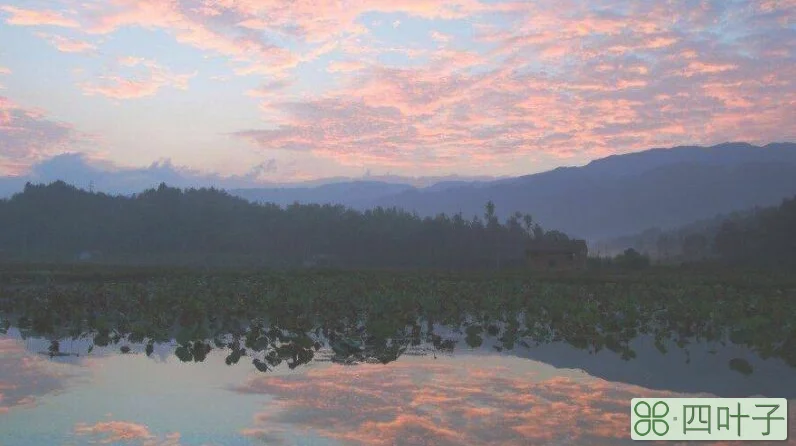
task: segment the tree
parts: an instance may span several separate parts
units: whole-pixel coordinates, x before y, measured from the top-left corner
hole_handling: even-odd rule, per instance
[[[490,199],[485,206],[485,220],[488,227],[493,225],[497,222],[497,218],[495,213],[496,209],[495,205]]]
[[[490,200],[485,204],[485,215],[487,234],[487,242],[489,247],[489,251],[491,251],[495,260],[495,267],[500,269],[500,243],[501,235],[499,232],[500,225],[495,212],[496,208],[494,203]]]
[[[650,260],[649,257],[640,253],[632,248],[628,248],[621,254],[616,256],[613,263],[622,268],[635,270],[647,268],[650,264]]]

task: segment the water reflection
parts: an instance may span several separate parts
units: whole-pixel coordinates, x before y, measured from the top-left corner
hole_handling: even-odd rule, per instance
[[[480,362],[466,356],[435,361],[424,358],[406,359],[390,366],[370,365],[354,368],[331,367],[309,370],[306,375],[256,376],[234,390],[239,392],[277,395],[279,405],[255,414],[252,432],[275,424],[300,426],[345,443],[378,445],[383,444],[490,444],[521,445],[568,441],[576,443],[614,443],[625,435],[629,421],[627,406],[630,398],[641,395],[671,395],[667,392],[654,392],[634,386],[612,383],[577,372],[560,371],[540,363],[499,356]]]
[[[206,445],[265,444],[432,444],[437,445],[614,444],[629,441],[629,400],[634,397],[711,395],[731,397],[760,395],[796,399],[793,340],[714,320],[679,322],[648,309],[555,310],[532,308],[476,313],[459,310],[430,311],[413,308],[385,313],[341,309],[325,312],[279,311],[268,313],[233,310],[168,312],[164,310],[132,312],[94,305],[57,308],[45,300],[36,305],[24,304],[2,315],[0,342],[0,445],[66,444]],[[789,333],[785,324],[771,332]]]
[[[152,446],[276,444],[449,445],[605,444],[628,443],[629,399],[638,396],[687,396],[679,392],[663,391],[594,377],[581,370],[557,368],[545,363],[482,349],[446,354],[405,355],[390,364],[367,363],[351,366],[316,360],[294,370],[284,365],[264,374],[243,364],[231,367],[224,364],[225,352],[214,348],[203,363],[185,363],[170,353],[155,361],[136,349],[130,355],[101,350],[63,364],[85,379],[63,381],[59,392],[46,392],[50,370],[31,367],[25,379],[33,383],[25,392],[43,396],[41,404],[14,408],[0,417],[0,443],[6,445],[63,444],[123,444]],[[47,356],[33,352],[48,342],[5,338],[1,364],[53,363]],[[1,380],[5,389],[13,375],[3,374]],[[795,411],[791,411],[791,432],[796,424]]]
[[[246,396],[227,390],[245,381],[252,372],[246,367],[231,368],[224,365],[220,352],[212,352],[205,364],[184,364],[171,355],[163,362],[141,355],[99,353],[55,365],[68,370],[71,379],[63,381],[59,391],[46,393],[38,386],[48,375],[48,370],[38,369],[26,377],[32,384],[25,389],[28,394],[38,395],[34,404],[12,407],[0,416],[0,442],[3,446],[16,445],[74,445],[97,444],[168,445],[221,445],[250,444],[239,432],[248,426],[250,415],[268,402],[268,398],[256,395]],[[0,364],[19,364],[29,360],[55,362],[60,360],[24,350],[26,341],[18,339],[4,339],[15,343],[22,356],[0,356]],[[4,385],[15,383],[13,376],[1,375],[0,380]]]
[[[13,339],[0,335],[0,414],[7,413],[12,408],[33,406],[38,398],[45,395],[54,394],[64,389],[68,380],[74,377],[68,371],[42,357],[30,355],[23,345]]]
[[[105,422],[99,422],[92,425],[81,423],[75,426],[74,433],[78,436],[90,437],[92,440],[101,444],[108,444],[124,442],[127,443],[139,443],[145,446],[180,446],[180,433],[168,433],[162,440],[152,433],[147,426],[135,423],[120,421],[107,421]]]
[[[710,340],[694,336],[689,338],[675,332],[639,333],[636,329],[593,334],[589,337],[568,333],[559,327],[549,326],[540,334],[538,325],[530,329],[515,316],[507,321],[442,323],[419,319],[415,322],[374,319],[336,322],[332,325],[311,325],[304,329],[288,329],[259,319],[226,332],[207,321],[189,326],[176,326],[171,331],[173,337],[143,332],[133,333],[114,328],[74,330],[71,337],[59,338],[65,334],[64,328],[50,327],[48,338],[37,337],[37,332],[23,323],[21,328],[10,327],[8,335],[24,339],[29,350],[59,362],[73,362],[82,357],[104,354],[143,355],[163,360],[170,355],[185,363],[204,363],[211,352],[219,352],[228,367],[243,362],[264,373],[280,369],[293,370],[310,363],[329,362],[344,365],[389,364],[402,357],[451,355],[465,351],[480,355],[496,353],[536,360],[562,368],[577,368],[604,379],[643,386],[647,388],[685,392],[706,392],[725,397],[738,397],[759,395],[796,398],[796,370],[781,357],[765,357],[742,343],[735,343],[728,337]]]

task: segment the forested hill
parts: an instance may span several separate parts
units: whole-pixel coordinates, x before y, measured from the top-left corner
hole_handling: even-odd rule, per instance
[[[784,201],[780,206],[763,209],[756,212],[751,218],[725,221],[713,237],[712,242],[713,251],[721,258],[732,263],[775,267],[779,266],[796,267],[796,197]]]
[[[777,206],[751,209],[696,222],[674,230],[664,231],[657,229],[651,229],[635,235],[613,239],[598,244],[604,254],[612,254],[628,248],[632,248],[665,262],[690,262],[710,260],[718,260],[724,263],[766,267],[796,267],[796,197],[784,200]]]
[[[423,215],[432,212],[462,212],[468,216],[490,199],[504,212],[518,210],[531,213],[543,226],[555,228],[577,237],[595,240],[635,233],[654,226],[671,229],[702,219],[758,206],[771,206],[796,193],[796,143],[771,144],[761,147],[738,143],[706,147],[679,147],[668,149],[657,149],[596,160],[583,167],[569,167],[522,177],[437,191],[410,190],[376,201],[379,205],[414,210]]]
[[[360,210],[381,206],[387,208],[395,207],[429,217],[441,212],[452,214],[461,211],[465,216],[480,215],[484,203],[491,200],[497,205],[499,217],[505,218],[516,210],[531,213],[540,224],[592,241],[635,233],[654,226],[671,229],[702,219],[758,206],[771,206],[796,193],[796,143],[774,143],[761,147],[743,143],[727,143],[709,147],[689,146],[649,150],[597,159],[582,167],[562,167],[551,171],[497,181],[447,183],[425,188],[370,182],[356,182],[303,189],[263,189],[235,190],[230,192],[253,201],[285,203],[298,202],[342,203]]]
[[[521,261],[526,243],[533,238],[567,238],[564,234],[554,231],[546,232],[527,215],[516,214],[504,222],[499,222],[493,206],[485,206],[482,217],[466,219],[460,215],[423,218],[406,212],[379,208],[362,212],[331,205],[293,205],[283,208],[276,205],[257,205],[215,189],[175,189],[163,185],[133,196],[113,196],[81,190],[59,181],[48,185],[26,185],[24,191],[0,202],[0,261],[44,261],[49,262],[82,260],[115,263],[160,264],[245,265],[288,267],[314,264],[345,267],[478,268],[504,266]]]

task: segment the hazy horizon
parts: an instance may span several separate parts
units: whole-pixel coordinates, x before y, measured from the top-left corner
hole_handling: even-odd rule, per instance
[[[162,160],[143,167],[122,167],[105,164],[94,164],[81,153],[68,153],[55,156],[32,165],[29,171],[19,175],[9,176],[0,176],[0,197],[18,189],[27,182],[38,183],[48,183],[60,180],[83,189],[93,188],[99,191],[139,191],[163,183],[176,187],[214,187],[222,189],[289,188],[313,187],[348,182],[379,182],[408,185],[421,188],[448,181],[492,181],[510,177],[448,175],[444,176],[426,176],[372,175],[366,174],[356,177],[340,176],[282,182],[272,182],[259,180],[251,175],[234,175],[224,176],[213,173],[206,173],[175,165],[169,160]],[[8,187],[2,187],[3,182],[7,183]]]
[[[547,172],[563,167],[582,167],[607,157],[594,158],[576,165],[563,164],[546,170],[529,172],[514,176],[462,175],[455,173],[438,176],[406,176],[393,174],[375,175],[367,172],[359,176],[340,176],[282,182],[267,181],[259,178],[253,173],[227,176],[198,171],[185,166],[178,166],[168,159],[163,159],[141,167],[123,167],[107,162],[92,160],[84,153],[64,153],[40,161],[30,166],[29,171],[16,175],[0,175],[0,198],[19,191],[25,182],[42,183],[62,181],[80,188],[115,193],[132,193],[152,187],[160,183],[182,188],[211,187],[230,190],[239,189],[274,188],[308,188],[350,182],[377,182],[406,185],[418,188],[424,188],[448,182],[488,182]],[[641,153],[653,150],[669,150],[677,147],[652,147],[630,153]],[[727,142],[717,145],[746,145],[746,142]],[[775,144],[795,144],[790,142],[772,142],[760,146]],[[708,147],[683,145],[678,147]]]

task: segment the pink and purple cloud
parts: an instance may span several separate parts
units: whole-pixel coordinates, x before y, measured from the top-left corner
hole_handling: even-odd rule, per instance
[[[541,169],[537,161],[581,163],[597,157],[665,145],[708,144],[736,140],[758,143],[796,139],[793,123],[796,119],[796,0],[656,2],[549,0],[534,2],[459,0],[445,3],[421,0],[393,0],[336,2],[249,0],[234,1],[202,0],[121,0],[113,2],[50,2],[46,10],[22,4],[0,8],[0,30],[30,29],[32,39],[42,39],[71,58],[89,52],[102,61],[100,67],[67,57],[89,77],[65,85],[87,107],[104,107],[100,97],[117,104],[114,112],[130,116],[142,110],[126,103],[148,97],[154,106],[191,115],[190,98],[205,98],[231,118],[215,121],[197,113],[194,125],[210,139],[232,136],[236,150],[281,161],[314,160],[344,172],[365,168],[415,175],[419,173],[483,173],[485,163],[492,174],[517,174]],[[33,148],[15,141],[14,148],[0,147],[7,164],[30,165]],[[10,57],[0,61],[18,76],[25,76],[26,65]],[[127,154],[111,145],[105,149],[114,162],[123,163]],[[140,46],[113,42],[131,32],[138,33]],[[151,131],[153,138],[169,139],[168,122]],[[124,67],[119,60],[139,53],[144,60]],[[187,118],[173,117],[172,127],[177,133]],[[122,132],[110,127],[106,132],[118,141]]]

